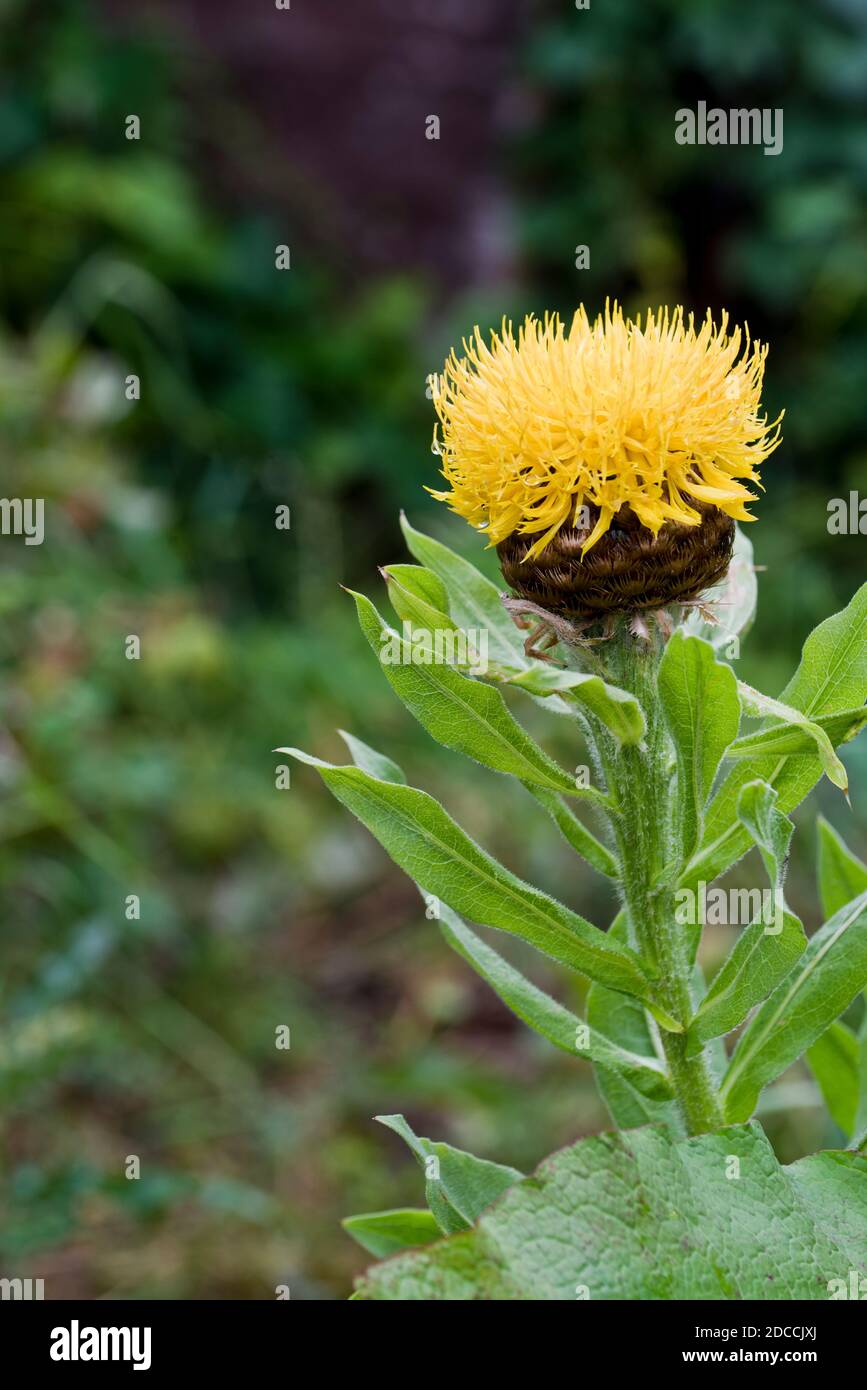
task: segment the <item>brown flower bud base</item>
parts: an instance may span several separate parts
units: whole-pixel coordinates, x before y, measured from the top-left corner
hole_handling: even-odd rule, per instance
[[[528,562],[524,558],[533,541],[532,535],[513,534],[496,547],[505,580],[520,598],[548,612],[587,626],[617,613],[634,614],[692,600],[725,577],[731,558],[735,534],[734,521],[719,509],[694,502],[703,519],[694,527],[667,522],[655,537],[627,507],[618,512],[608,530],[582,560],[581,549],[590,530],[563,527],[539,555]]]

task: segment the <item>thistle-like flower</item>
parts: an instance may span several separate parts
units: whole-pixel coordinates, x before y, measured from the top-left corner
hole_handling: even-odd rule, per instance
[[[651,608],[695,596],[724,575],[731,553],[735,519],[753,520],[745,506],[757,497],[747,484],[759,485],[759,467],[780,441],[780,418],[769,424],[760,402],[766,349],[737,326],[729,334],[726,314],[717,329],[709,312],[699,330],[682,309],[657,311],[631,322],[615,304],[591,323],[582,305],[567,331],[558,316],[528,317],[516,336],[507,322],[487,346],[477,327],[461,358],[453,350],[441,374],[430,379],[439,422],[433,444],[450,490],[432,492],[496,544],[506,579],[522,595],[554,611],[588,619],[606,612]]]

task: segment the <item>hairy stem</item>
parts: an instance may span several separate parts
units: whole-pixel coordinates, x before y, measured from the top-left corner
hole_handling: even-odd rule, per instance
[[[624,631],[611,644],[612,678],[637,696],[646,715],[647,731],[642,746],[619,747],[609,739],[600,750],[609,783],[621,807],[615,831],[622,873],[622,891],[634,938],[633,944],[657,978],[657,995],[666,1012],[685,1030],[693,1011],[691,985],[693,967],[689,942],[683,927],[674,919],[672,887],[676,865],[678,814],[673,754],[661,711],[656,686],[656,670],[661,652],[661,638],[641,646]],[[659,1029],[672,1086],[689,1133],[695,1134],[721,1127],[725,1122],[706,1048],[688,1059],[685,1034]]]

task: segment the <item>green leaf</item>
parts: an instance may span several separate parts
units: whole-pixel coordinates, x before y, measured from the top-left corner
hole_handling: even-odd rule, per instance
[[[835,1024],[807,1051],[807,1060],[819,1085],[832,1116],[847,1136],[856,1135],[867,1126],[867,1011],[866,1009],[858,1039],[841,1023]],[[867,890],[867,866],[849,850],[842,838],[821,815],[817,820],[818,842],[818,873],[820,897],[824,915],[831,916]]]
[[[429,610],[436,613],[450,623],[447,589],[438,576],[423,566],[399,563],[389,565],[382,570],[388,589],[390,597],[394,605],[393,591],[401,596],[407,595],[419,601]],[[405,612],[395,603],[395,611],[400,618],[411,617],[410,613]]]
[[[680,834],[684,862],[692,855],[701,837],[704,810],[720,763],[727,747],[737,737],[740,715],[736,678],[730,667],[716,660],[712,647],[700,638],[685,635],[677,629],[667,643],[658,671],[658,689],[666,722],[675,746],[678,766],[678,798],[681,817]]]
[[[469,562],[457,555],[440,542],[414,529],[401,512],[401,527],[409,550],[418,561],[441,580],[449,595],[448,612],[461,629],[475,628],[488,630],[489,655],[496,664],[521,669],[528,667],[530,662],[523,649],[523,640],[501,602],[499,590]]]
[[[806,1060],[820,1088],[832,1118],[845,1135],[851,1136],[855,1128],[860,1094],[860,1044],[853,1032],[842,1022],[836,1021],[806,1051]]]
[[[550,815],[569,844],[596,870],[609,878],[618,879],[620,875],[620,867],[618,861],[608,848],[596,838],[557,794],[525,783],[531,793]],[[590,789],[584,789],[584,794]]]
[[[777,808],[778,794],[774,788],[760,779],[754,779],[742,788],[738,803],[738,818],[745,825],[758,848],[775,895],[782,897],[787,869],[789,850],[794,828],[790,819]]]
[[[448,1144],[417,1137],[402,1115],[381,1115],[374,1118],[379,1122],[395,1132],[405,1141],[425,1172],[425,1188],[428,1204],[441,1230],[447,1234],[467,1229],[489,1205],[523,1177],[519,1170],[475,1157]]]
[[[585,1056],[598,1066],[603,1061],[626,1076],[637,1091],[649,1095],[670,1095],[670,1086],[663,1066],[657,1059],[634,1055],[612,1043],[596,1030],[592,1029],[587,1047],[579,1047],[581,1020],[532,983],[472,931],[460,917],[444,904],[440,904],[438,925],[446,941],[491,987],[513,1013],[540,1035],[571,1055]],[[344,734],[356,765],[368,768],[374,775],[377,762],[389,764],[392,775],[386,780],[406,782],[402,770],[360,741]],[[625,998],[612,992],[612,998]]]
[[[742,1023],[751,1009],[763,1000],[788,972],[804,951],[806,940],[801,922],[794,914],[784,910],[781,930],[778,936],[768,937],[766,925],[760,921],[750,924],[740,935],[721,969],[716,976],[690,1027],[689,1056],[695,1055],[704,1043],[727,1034]]]
[[[688,635],[700,637],[709,642],[715,650],[725,652],[730,656],[738,655],[737,650],[729,651],[732,639],[745,635],[751,627],[756,610],[758,589],[751,541],[740,527],[736,525],[736,535],[731,563],[725,577],[721,582],[705,592],[702,598],[702,606],[712,612],[719,621],[710,624],[697,608],[691,611],[683,624],[683,630]]]
[[[519,936],[560,963],[620,990],[649,998],[651,987],[636,953],[607,939],[606,934],[577,914],[508,872],[464,833],[433,798],[417,789],[380,781],[357,767],[336,767],[295,749],[279,749],[316,768],[335,796],[368,827],[394,860],[422,889],[474,921]]]
[[[460,630],[446,613],[431,606],[423,599],[394,580],[387,571],[383,570],[390,601],[395,612],[412,633],[443,633],[442,644],[450,653],[448,658],[452,664],[460,666],[473,666],[478,669],[484,664],[472,640],[463,633],[465,651],[461,652]]]
[[[413,646],[388,627],[372,603],[362,594],[353,594],[362,631],[382,664],[383,672],[403,703],[429,733],[444,746],[464,754],[494,770],[555,791],[574,792],[574,779],[545,753],[513,718],[497,689],[461,675],[453,666],[442,662],[413,662]]]
[[[824,817],[819,816],[817,823],[818,839],[818,868],[819,890],[823,913],[826,917],[830,916],[867,889],[867,866],[850,851],[842,839]]]
[[[356,737],[343,730],[337,730],[346,744],[354,764],[379,780],[405,784],[407,779],[402,769],[388,757],[378,752]]]
[[[631,1054],[641,1056],[650,1066],[660,1062],[660,1053],[654,1043],[657,1026],[638,1000],[594,983],[588,992],[586,1009],[588,1022],[593,1030],[603,1034]],[[634,1086],[626,1074],[607,1067],[597,1059],[593,1069],[597,1088],[616,1125],[622,1129],[650,1123],[665,1123],[678,1133],[683,1130],[683,1122],[676,1105],[670,1100],[652,1099]],[[608,931],[609,939],[626,943],[628,939],[628,921],[625,911],[620,911]]]
[[[764,751],[810,753],[810,742],[815,745],[823,770],[832,783],[845,791],[848,787],[848,778],[845,767],[835,753],[833,745],[826,731],[816,722],[809,720],[801,712],[765,695],[742,682],[738,682],[738,689],[745,712],[752,717],[772,717],[790,727],[788,748],[784,731],[778,724],[758,733],[759,752],[762,733],[772,746]],[[863,715],[857,725],[863,727]],[[755,753],[756,743],[752,743],[752,752]],[[782,737],[783,747],[778,746]]]
[[[864,1149],[867,1145],[867,1011],[864,1012],[858,1036],[859,1046],[859,1059],[858,1063],[859,1079],[859,1098],[854,1127],[853,1140],[853,1147]]]
[[[632,1053],[613,1042],[592,1025],[585,1040],[586,1027],[579,1018],[532,983],[466,926],[457,915],[445,908],[441,911],[440,928],[446,940],[491,987],[512,1012],[536,1032],[567,1053],[610,1068],[622,1075],[632,1087],[642,1095],[658,1098],[671,1098],[672,1091],[664,1068],[658,1060]]]
[[[760,849],[774,894],[775,911],[773,921],[769,923],[760,916],[741,932],[728,957],[712,982],[689,1028],[688,1055],[695,1055],[707,1041],[731,1031],[784,979],[805,950],[807,942],[800,919],[788,910],[782,895],[789,846],[794,828],[789,818],[776,809],[777,793],[767,784],[757,780],[743,788],[739,802],[739,815]]]
[[[380,1260],[405,1249],[427,1245],[439,1238],[441,1231],[432,1213],[426,1209],[405,1208],[356,1215],[342,1220],[342,1226],[362,1247]]]
[[[824,715],[831,715],[862,706],[867,698],[867,583],[860,588],[846,609],[819,625],[805,643],[799,668],[779,699],[816,722]],[[786,814],[794,809],[823,775],[818,755],[788,755],[764,757],[748,766],[734,766],[708,807],[703,843],[681,880],[683,886],[695,886],[701,878],[710,883],[732,865],[751,847],[750,835],[737,818],[738,797],[744,784],[759,777],[778,790],[778,808]]]
[[[657,1126],[583,1139],[546,1160],[532,1176],[514,1184],[474,1227],[421,1251],[399,1255],[369,1270],[358,1284],[366,1299],[443,1301],[708,1300],[778,1299],[827,1300],[852,1271],[867,1272],[867,1158],[853,1153],[820,1154],[782,1168],[759,1125],[743,1125],[684,1140]]]
[[[443,601],[447,604],[444,588],[436,576],[421,567],[405,565],[381,570],[394,611],[404,624],[403,638],[412,637],[415,641],[419,635],[430,643],[438,642],[449,664],[475,675],[487,675],[492,674],[487,658],[487,630],[462,632],[443,609],[437,608],[428,602],[426,595],[430,590],[429,579],[441,590]],[[421,580],[412,577],[407,587],[395,577],[395,571],[409,572],[415,576],[426,576]]]
[[[761,1090],[806,1051],[843,1012],[867,982],[867,892],[839,911],[812,937],[797,963],[755,1014],[743,1032],[728,1067],[721,1089],[727,1118],[737,1121],[751,1116]]]
[[[645,734],[646,726],[644,715],[638,702],[632,694],[605,682],[599,676],[544,666],[538,663],[529,669],[509,678],[508,683],[541,698],[565,693],[570,701],[601,721],[620,744],[629,745],[640,743]]]
[[[822,749],[827,760],[827,746],[834,747],[852,740],[867,724],[867,707],[835,715],[823,716],[815,721],[808,721],[808,728],[800,721],[786,723],[780,722],[755,731],[736,740],[727,751],[726,757],[733,760],[788,754],[809,755]],[[835,758],[832,766],[836,767],[839,760]]]

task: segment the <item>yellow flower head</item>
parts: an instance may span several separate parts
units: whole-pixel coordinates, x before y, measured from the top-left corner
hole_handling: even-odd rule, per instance
[[[730,335],[725,312],[717,330],[709,311],[699,330],[679,306],[627,321],[616,303],[591,323],[582,305],[567,331],[557,315],[528,316],[516,339],[509,322],[487,347],[477,326],[462,358],[452,351],[441,375],[430,378],[441,434],[435,427],[433,447],[451,491],[430,491],[497,544],[514,533],[539,534],[525,558],[534,558],[564,524],[576,525],[582,505],[598,507],[598,518],[581,554],[599,541],[620,508],[627,505],[655,536],[666,521],[697,526],[702,515],[689,504],[694,498],[741,520],[753,520],[744,505],[756,497],[743,482],[759,483],[758,467],[780,442],[779,419],[769,424],[759,403],[767,349],[736,326]]]

